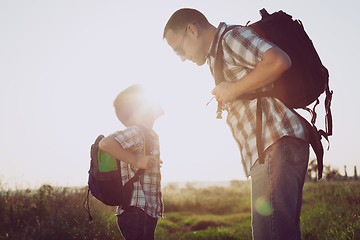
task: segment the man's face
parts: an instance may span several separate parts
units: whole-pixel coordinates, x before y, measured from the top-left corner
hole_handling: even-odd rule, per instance
[[[183,31],[175,32],[171,29],[167,31],[165,38],[168,44],[181,59],[182,61],[189,60],[195,63],[199,66],[203,65],[206,61],[206,56],[207,51],[203,48],[205,47],[197,29],[195,25],[189,24]]]

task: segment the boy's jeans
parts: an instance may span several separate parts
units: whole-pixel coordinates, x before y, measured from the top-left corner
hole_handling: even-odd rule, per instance
[[[254,240],[301,240],[300,223],[300,215],[302,200],[302,193],[309,157],[309,144],[300,139],[292,137],[283,137],[268,148],[264,153],[265,164],[255,163],[251,170],[252,194],[251,198],[252,210],[252,228]]]
[[[142,209],[135,207],[129,207],[127,210],[117,217],[118,219],[118,225],[123,236],[127,240],[154,240],[154,234],[158,219],[151,217],[145,213]]]

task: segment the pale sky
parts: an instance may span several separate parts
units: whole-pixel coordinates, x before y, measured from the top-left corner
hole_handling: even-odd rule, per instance
[[[60,186],[83,186],[87,184],[90,145],[99,134],[107,135],[125,127],[115,118],[112,101],[119,92],[134,83],[142,84],[156,95],[161,102],[166,114],[158,120],[154,127],[160,137],[161,155],[164,162],[162,170],[163,182],[245,180],[237,146],[224,119],[218,121],[215,117],[216,105],[215,100],[206,108],[214,83],[207,65],[199,67],[191,62],[182,63],[162,38],[163,27],[173,12],[182,7],[196,8],[204,13],[215,27],[222,21],[232,24],[245,24],[248,20],[254,22],[260,19],[258,11],[264,7],[271,13],[282,9],[297,19],[301,19],[323,62],[330,72],[330,86],[334,91],[332,107],[335,134],[330,139],[330,150],[325,152],[324,163],[338,169],[343,173],[346,164],[348,174],[352,176],[354,165],[360,170],[358,140],[360,115],[357,107],[360,84],[357,72],[360,52],[358,45],[360,41],[359,2],[355,0],[335,1],[331,0],[271,1],[261,0],[246,1],[242,0],[220,1],[216,0],[168,1],[120,1],[68,0],[50,1],[0,0],[0,180],[3,186],[36,187],[44,183]],[[318,109],[318,126],[323,127],[323,104]]]

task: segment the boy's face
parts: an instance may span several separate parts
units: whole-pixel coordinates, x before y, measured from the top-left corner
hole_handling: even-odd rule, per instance
[[[117,117],[123,124],[123,125],[127,127],[131,125],[146,125],[146,126],[150,125],[152,126],[156,119],[163,115],[164,113],[163,109],[161,108],[159,104],[147,104],[145,103],[135,109],[126,109],[124,106],[115,108],[115,112]]]
[[[147,122],[153,122],[158,118],[164,114],[164,112],[162,108],[161,108],[159,104],[152,102],[148,103],[145,103],[142,108],[138,109],[135,113],[140,120],[143,120]]]
[[[161,106],[159,105],[155,105],[153,108],[152,112],[154,119],[155,120],[160,117],[164,114],[164,112]]]

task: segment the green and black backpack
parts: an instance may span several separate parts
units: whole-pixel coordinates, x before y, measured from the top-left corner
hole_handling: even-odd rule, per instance
[[[89,219],[93,219],[90,213],[89,198],[89,192],[97,199],[103,203],[110,206],[120,206],[124,209],[127,209],[130,205],[134,187],[134,183],[139,180],[140,176],[144,174],[145,170],[140,168],[131,179],[123,185],[122,181],[120,161],[111,156],[99,148],[99,143],[104,137],[103,135],[99,135],[91,146],[90,155],[90,168],[88,172],[88,191],[87,196],[84,202],[84,206],[89,215]],[[142,130],[143,134],[143,154],[146,155],[150,154],[150,138],[149,134],[146,130]]]

